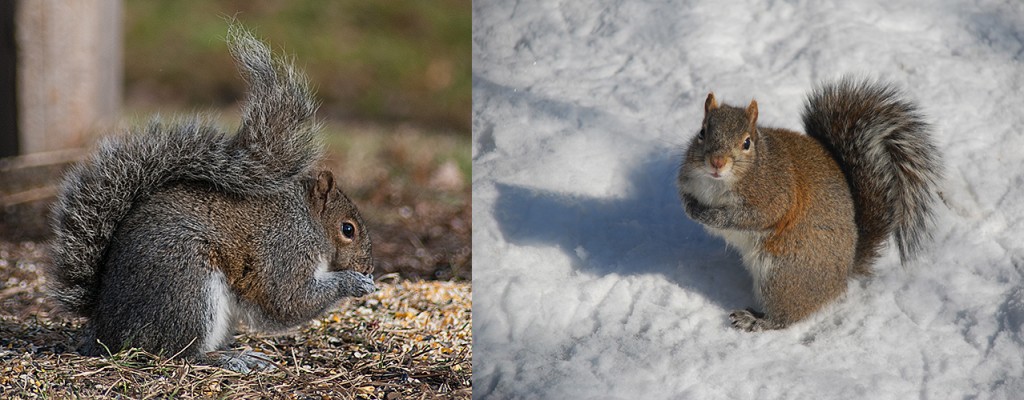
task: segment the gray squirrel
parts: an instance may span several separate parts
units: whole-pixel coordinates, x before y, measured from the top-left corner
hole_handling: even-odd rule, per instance
[[[220,352],[220,357],[206,354],[227,346],[239,320],[256,329],[279,330],[314,319],[345,296],[363,296],[376,290],[372,277],[371,237],[355,205],[339,188],[331,172],[316,166],[322,159],[322,146],[316,137],[320,126],[312,118],[316,107],[305,77],[289,64],[273,58],[269,48],[235,24],[229,30],[229,47],[248,85],[241,125],[233,136],[196,117],[168,124],[153,122],[141,132],[106,138],[92,156],[64,177],[53,211],[51,293],[66,310],[87,318],[85,354],[97,355],[133,346],[169,356],[175,354],[241,371],[266,367],[265,356],[254,352]]]
[[[848,277],[871,275],[873,264],[889,237],[894,237],[903,264],[916,255],[927,237],[941,173],[941,156],[930,139],[929,126],[914,106],[891,84],[848,78],[821,86],[808,97],[802,119],[807,135],[757,125],[758,109],[754,100],[745,109],[719,104],[712,92],[707,96],[702,127],[691,143],[678,170],[678,190],[687,215],[740,251],[743,262],[753,278],[755,296],[764,308],[763,314],[752,309],[733,311],[730,316],[732,326],[745,331],[780,329],[809,316],[845,293]]]

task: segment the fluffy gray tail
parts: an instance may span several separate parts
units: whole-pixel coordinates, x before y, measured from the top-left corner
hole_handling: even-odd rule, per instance
[[[76,167],[64,178],[53,212],[54,237],[51,244],[52,266],[50,272],[53,294],[67,310],[88,316],[95,303],[104,255],[115,229],[137,200],[172,182],[187,181],[207,183],[226,193],[250,196],[279,192],[301,175],[307,174],[321,158],[322,147],[316,136],[319,126],[313,119],[315,107],[306,79],[289,64],[273,59],[269,48],[240,27],[232,26],[229,32],[229,46],[248,86],[241,126],[235,135],[228,135],[197,117],[168,124],[154,122],[140,132],[107,138],[101,142],[92,157]]]
[[[846,174],[854,196],[857,224],[860,230],[856,255],[858,272],[870,272],[869,265],[876,257],[890,234],[894,236],[903,263],[915,256],[929,236],[927,229],[931,219],[937,184],[941,176],[940,154],[931,141],[928,125],[912,103],[904,99],[899,91],[891,85],[870,81],[857,81],[847,78],[835,83],[823,85],[809,96],[803,116],[806,133],[824,144],[836,158]]]

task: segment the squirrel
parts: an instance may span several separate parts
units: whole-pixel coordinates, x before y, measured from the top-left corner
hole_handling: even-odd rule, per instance
[[[681,162],[677,181],[680,198],[688,216],[738,250],[753,280],[755,298],[765,308],[763,313],[748,309],[730,313],[731,326],[746,331],[782,329],[813,314],[845,293],[848,278],[872,275],[872,265],[890,236],[894,237],[903,264],[917,255],[928,236],[941,173],[939,152],[931,140],[930,127],[914,105],[894,85],[849,77],[820,86],[808,96],[802,116],[806,135],[787,130],[757,126],[758,110],[756,99],[745,108],[719,105],[712,92],[705,101],[703,122]]]
[[[306,78],[289,63],[273,58],[269,48],[242,28],[232,24],[228,36],[229,48],[248,86],[240,128],[231,136],[197,116],[166,124],[156,120],[137,133],[105,138],[92,156],[65,175],[52,211],[53,240],[50,244],[52,294],[66,311],[87,318],[86,343],[79,352],[91,356],[136,346],[152,353],[181,356],[243,372],[268,367],[266,355],[249,351],[235,353],[219,350],[227,345],[240,321],[257,330],[282,330],[311,320],[346,296],[360,297],[375,291],[370,235],[354,203],[340,190],[331,171],[317,167],[322,160],[323,146],[317,139],[320,126],[314,119],[315,105]]]

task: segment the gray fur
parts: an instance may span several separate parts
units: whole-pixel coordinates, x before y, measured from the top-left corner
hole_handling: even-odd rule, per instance
[[[196,357],[225,345],[238,321],[244,320],[257,329],[282,329],[314,318],[342,297],[364,295],[375,290],[372,277],[351,269],[369,272],[372,268],[370,238],[356,207],[335,184],[331,172],[315,170],[322,157],[322,146],[317,139],[318,125],[313,118],[315,107],[306,79],[289,64],[274,60],[269,48],[237,25],[229,28],[230,49],[249,87],[240,128],[231,136],[196,116],[166,124],[156,120],[140,131],[103,140],[92,157],[71,171],[63,180],[53,214],[51,292],[66,310],[90,319],[87,353],[101,353],[93,341],[98,340],[113,351],[131,345],[152,351]],[[359,234],[354,240],[341,239],[337,223],[355,224]]]
[[[276,193],[285,185],[311,170],[322,154],[322,145],[315,139],[319,127],[312,119],[315,106],[304,77],[290,66],[274,61],[267,46],[239,27],[231,28],[229,41],[233,55],[250,85],[241,125],[236,136],[229,136],[208,122],[195,117],[167,124],[154,120],[142,131],[103,140],[93,157],[72,170],[63,180],[53,212],[54,237],[51,248],[53,263],[52,275],[57,279],[52,292],[67,310],[87,316],[94,305],[100,263],[118,221],[122,220],[137,200],[172,181],[199,181],[209,183],[224,192],[253,196]]]
[[[833,154],[843,167],[851,184],[858,213],[858,226],[862,228],[863,243],[858,243],[858,264],[865,267],[877,256],[878,250],[890,233],[894,236],[901,259],[905,263],[916,255],[929,235],[928,229],[937,195],[937,185],[941,177],[941,161],[939,153],[931,141],[930,128],[913,103],[909,101],[892,85],[872,81],[848,78],[820,87],[809,96],[803,118],[807,134],[821,141]]]
[[[940,157],[929,136],[929,129],[915,108],[890,85],[847,79],[820,87],[810,95],[803,118],[808,135],[757,125],[757,104],[754,100],[745,109],[719,104],[712,93],[705,102],[705,118],[680,167],[678,179],[679,191],[687,215],[738,249],[753,279],[755,294],[765,311],[739,310],[729,316],[734,327],[749,331],[780,329],[807,317],[846,292],[848,276],[868,275],[882,245],[894,236],[903,262],[920,250],[930,220],[940,173]]]

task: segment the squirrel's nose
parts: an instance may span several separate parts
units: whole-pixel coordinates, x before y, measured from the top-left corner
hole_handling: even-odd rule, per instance
[[[716,169],[720,169],[724,167],[726,163],[726,161],[725,157],[719,156],[715,156],[710,159],[710,165]]]

